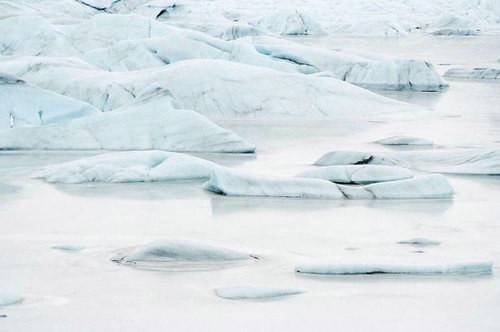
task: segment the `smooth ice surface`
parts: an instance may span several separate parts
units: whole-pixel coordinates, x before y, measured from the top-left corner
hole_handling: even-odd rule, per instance
[[[386,165],[397,165],[435,172],[454,174],[487,175],[500,175],[500,150],[480,149],[470,148],[468,149],[440,149],[425,151],[399,151],[377,152],[373,153],[354,151],[332,151],[327,153],[315,162],[316,165],[326,166],[329,165],[346,165],[363,164]]]
[[[71,150],[147,150],[155,149],[171,151],[223,152],[234,152],[251,153],[256,148],[232,132],[220,127],[193,111],[178,109],[169,92],[161,89],[153,89],[140,97],[133,103],[111,112],[102,113],[96,116],[76,119],[62,124],[47,126],[15,127],[0,131],[0,148],[9,150],[22,149]]]
[[[431,174],[408,179],[370,184],[363,186],[355,186],[339,185],[340,189],[347,198],[352,199],[430,199],[449,198],[453,197],[453,188],[444,176],[437,174]]]
[[[75,118],[100,114],[99,110],[89,104],[39,88],[29,84],[18,78],[7,74],[0,73],[0,106],[0,130],[11,127],[19,126],[49,124],[65,122]]]
[[[243,285],[237,285],[233,286],[229,286],[216,288],[215,292],[218,296],[222,298],[235,300],[236,299],[260,299],[281,297],[291,295],[299,294],[304,292],[303,290],[291,288],[275,287],[265,286]]]
[[[183,261],[193,261],[197,262],[204,261],[233,261],[246,260],[252,257],[247,254],[227,249],[193,241],[174,239],[164,239],[155,241],[145,245],[139,246],[124,254],[118,253],[109,258],[114,261],[126,264],[132,264],[138,262],[160,262]]]
[[[399,241],[398,243],[401,244],[408,244],[422,246],[436,245],[440,245],[441,243],[440,241],[424,238],[411,238],[411,239]]]
[[[486,79],[500,79],[500,68],[489,68],[480,67],[471,69],[457,68],[453,68],[448,70],[444,75],[445,77],[462,78]]]
[[[0,307],[19,303],[23,301],[23,299],[21,296],[14,294],[3,292],[0,291]]]
[[[184,154],[152,150],[154,151],[139,151],[108,153],[60,164],[48,166],[33,175],[34,178],[40,178],[50,183],[74,183],[97,182],[152,182],[163,181],[208,179],[216,164],[209,161]]]
[[[392,136],[386,138],[375,141],[375,143],[377,143],[383,145],[400,145],[421,146],[430,146],[434,145],[434,141],[424,138],[415,137],[407,136]]]
[[[339,199],[343,197],[342,193],[334,183],[321,179],[312,179],[296,177],[280,177],[255,175],[232,170],[227,168],[217,167],[213,171],[209,180],[203,186],[204,189],[217,193],[230,196],[257,196],[280,197],[309,198]]]
[[[300,264],[295,267],[295,271],[301,273],[315,274],[336,275],[369,274],[385,273],[386,274],[451,274],[474,273],[487,273],[492,271],[493,263],[490,261],[481,261],[477,262],[455,262],[435,264],[412,264],[384,262],[380,263],[366,262],[368,263],[306,263]]]
[[[295,176],[309,178],[318,178],[327,180],[338,183],[350,183],[363,184],[406,179],[413,177],[413,171],[399,167],[376,165],[336,165],[334,166],[328,166],[311,169],[299,173]]]

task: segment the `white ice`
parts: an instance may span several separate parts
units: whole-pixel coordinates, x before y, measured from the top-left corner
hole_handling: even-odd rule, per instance
[[[270,13],[256,19],[251,20],[249,23],[258,28],[279,35],[323,35],[327,33],[315,19],[304,13],[291,9],[282,9]]]
[[[260,299],[281,297],[291,295],[299,294],[304,292],[303,290],[292,288],[275,287],[265,286],[243,285],[237,285],[233,286],[229,286],[216,288],[215,292],[218,296],[222,298],[235,300],[236,299]]]
[[[399,241],[398,243],[401,244],[408,244],[422,246],[436,245],[440,245],[442,243],[439,241],[426,238],[411,238],[411,239]]]
[[[424,138],[408,136],[391,136],[393,137],[388,137],[374,142],[383,145],[400,145],[421,146],[431,146],[435,144],[432,140]]]
[[[468,69],[462,68],[453,68],[448,70],[444,75],[445,77],[460,78],[484,79],[500,79],[500,68],[477,67],[477,68]]]
[[[85,246],[76,244],[63,244],[61,245],[57,245],[50,247],[53,249],[65,251],[80,251],[86,248]]]
[[[318,178],[328,180],[337,183],[348,183],[365,184],[406,179],[413,177],[413,172],[405,168],[379,165],[336,165],[334,166],[319,167],[300,172],[295,176],[309,178]]]
[[[23,298],[20,296],[16,294],[9,293],[3,292],[0,291],[0,306],[3,306],[15,304],[19,303],[23,301]]]

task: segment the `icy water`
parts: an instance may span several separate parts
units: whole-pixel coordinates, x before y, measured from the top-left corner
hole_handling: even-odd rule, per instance
[[[40,166],[91,155],[83,152],[1,152],[0,160],[0,289],[25,296],[24,304],[0,307],[0,331],[155,331],[159,330],[230,331],[296,330],[341,331],[500,331],[500,219],[500,177],[447,176],[456,191],[454,200],[344,201],[225,197],[202,191],[201,182],[130,184],[51,185],[28,177]],[[376,150],[388,149],[369,142],[392,135],[405,134],[431,138],[442,148],[458,146],[500,147],[500,85],[494,81],[450,80],[450,88],[441,93],[377,92],[387,96],[434,109],[413,117],[315,121],[299,119],[284,121],[220,121],[259,147],[256,155],[199,155],[228,166],[265,174],[290,175],[305,169],[325,152],[335,149]],[[186,238],[248,252],[262,258],[254,263],[205,271],[176,272],[143,270],[115,264],[107,259],[115,250],[167,237]],[[397,276],[383,275],[314,277],[295,274],[294,264],[314,258],[351,259],[374,259],[378,257],[400,259],[410,262],[432,262],[438,260],[492,259],[495,270],[490,274],[439,276]],[[430,60],[464,65],[490,61],[491,55],[500,56],[497,43],[468,38],[453,40],[454,48],[437,46],[433,38],[422,40],[412,48],[404,40],[374,39],[344,38],[304,41],[330,47],[336,44],[407,56],[414,51],[416,57],[428,55]],[[237,301],[218,298],[212,289],[233,284],[271,285],[305,289],[306,293],[277,300],[257,301]],[[414,237],[424,237],[441,241],[441,246],[417,247],[396,243]],[[53,250],[52,245],[85,245],[85,250],[74,252]],[[477,59],[465,53],[478,49]],[[452,53],[447,56],[436,49]]]

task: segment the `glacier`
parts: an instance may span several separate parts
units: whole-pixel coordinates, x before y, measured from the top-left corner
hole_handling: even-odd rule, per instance
[[[339,183],[369,184],[370,183],[390,181],[412,178],[414,174],[411,170],[399,167],[376,165],[337,165],[331,166],[319,167],[298,173],[296,176],[308,178],[318,178],[328,180],[332,182]]]
[[[446,71],[444,75],[445,77],[458,78],[485,79],[500,79],[500,68],[477,67],[477,68],[468,69],[462,68],[453,68]]]

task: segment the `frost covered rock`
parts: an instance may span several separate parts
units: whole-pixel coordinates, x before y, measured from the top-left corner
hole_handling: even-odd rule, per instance
[[[160,151],[133,151],[126,152],[107,153],[95,156],[46,167],[34,175],[35,178],[40,178],[50,183],[73,183],[96,182],[147,182],[181,180],[208,179],[215,164],[209,161],[183,154]]]
[[[255,147],[242,139],[235,134],[216,125],[197,113],[192,111],[178,109],[167,90],[153,88],[137,98],[136,102],[112,112],[108,112],[93,116],[77,119],[61,124],[47,126],[15,127],[0,131],[0,149],[31,149],[64,150],[154,150],[205,152],[229,152],[250,153],[255,151]]]
[[[18,126],[50,124],[64,122],[76,118],[87,116],[100,114],[99,110],[89,104],[33,86],[16,77],[6,74],[0,72],[0,129]]]
[[[333,78],[285,73],[270,69],[221,60],[212,60],[200,59],[179,61],[167,66],[153,69],[130,72],[109,72],[74,64],[70,65],[63,62],[55,64],[53,59],[25,57],[18,59],[0,59],[0,71],[6,71],[44,88],[85,101],[104,111],[111,110],[131,102],[145,89],[154,86],[169,90],[175,100],[179,102],[183,108],[193,110],[210,117],[265,117],[280,116],[340,117],[365,116],[404,111],[417,110],[416,106],[398,102]],[[38,64],[35,71],[32,64]]]
[[[494,68],[476,68],[470,69],[456,68],[447,70],[444,75],[445,77],[460,78],[488,79],[500,79],[500,69]]]
[[[453,189],[444,176],[437,174],[433,174],[409,179],[385,182],[378,183],[362,186],[355,186],[339,185],[340,189],[345,196],[350,199],[430,199],[451,198],[453,195]]]
[[[451,150],[407,151],[393,151],[369,153],[370,152],[348,151],[335,151],[329,152],[322,156],[315,164],[320,166],[339,165],[370,164],[377,165],[398,165],[403,167],[412,168],[428,171],[453,174],[488,175],[500,175],[500,150],[478,149],[453,149]]]
[[[15,304],[19,303],[23,301],[23,298],[20,296],[19,295],[2,292],[0,290],[0,306],[3,306]]]
[[[127,252],[114,254],[109,260],[125,264],[134,264],[138,262],[172,262],[181,261],[196,262],[238,261],[252,259],[251,255],[223,248],[186,240],[168,239],[154,241],[148,244],[136,247]]]
[[[379,140],[374,142],[383,145],[401,145],[422,146],[431,146],[435,143],[431,140],[423,138],[407,136],[394,136],[386,138]]]
[[[273,287],[262,286],[242,285],[235,285],[237,286],[232,286],[216,288],[215,292],[219,297],[227,299],[255,299],[272,298],[298,294],[305,292],[303,290],[291,288]]]
[[[440,245],[441,243],[440,241],[424,238],[412,238],[410,239],[397,242],[400,244],[407,244],[421,246]]]
[[[327,34],[326,32],[316,20],[309,16],[296,10],[290,9],[282,9],[263,16],[257,19],[250,21],[250,24],[260,29],[268,31],[278,35],[322,35]]]
[[[413,177],[413,172],[407,169],[399,167],[374,165],[338,165],[334,166],[319,167],[314,169],[303,171],[296,175],[297,177],[314,178],[318,178],[328,180],[337,183],[345,183],[366,184],[380,182],[399,180],[411,178]]]
[[[209,181],[204,184],[202,188],[220,194],[232,196],[257,196],[280,197],[311,198],[339,199],[343,197],[342,193],[335,184],[325,180],[319,179],[310,179],[294,177],[285,177],[261,176],[248,174],[221,167],[214,168],[214,169]]]
[[[301,273],[315,274],[334,275],[369,274],[385,273],[392,274],[453,274],[491,272],[493,263],[488,261],[457,262],[430,264],[414,264],[385,262],[347,263],[338,263],[334,262],[330,263],[308,263],[300,264],[295,267],[295,271]]]

